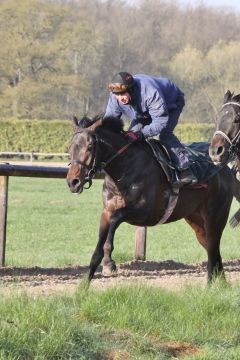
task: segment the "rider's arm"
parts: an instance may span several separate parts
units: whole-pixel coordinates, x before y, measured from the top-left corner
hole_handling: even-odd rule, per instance
[[[116,98],[114,95],[110,94],[106,110],[104,117],[112,116],[121,118],[122,113]]]
[[[160,134],[163,129],[167,126],[169,118],[169,116],[165,100],[164,99],[161,95],[157,89],[151,93],[151,97],[148,97],[147,101],[146,102],[147,107],[152,120],[151,124],[149,125],[144,126],[141,130],[145,137],[149,137],[154,136]]]
[[[134,118],[131,122],[129,126],[129,129],[128,130],[136,132],[137,131],[141,130],[143,127],[143,126],[139,121],[137,118]]]

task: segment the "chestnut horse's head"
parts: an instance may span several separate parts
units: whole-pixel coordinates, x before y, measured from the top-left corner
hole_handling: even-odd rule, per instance
[[[79,194],[83,191],[84,185],[88,183],[90,188],[91,183],[95,170],[94,165],[95,167],[95,152],[96,150],[95,131],[102,123],[102,118],[93,123],[89,118],[84,118],[78,123],[77,117],[73,117],[73,127],[74,131],[71,144],[69,148],[70,158],[70,166],[67,175],[67,182],[71,192],[74,193]]]
[[[240,152],[240,95],[235,95],[228,90],[225,95],[223,104],[221,109],[218,113],[216,117],[216,130],[213,136],[210,146],[209,150],[209,154],[213,162],[217,164],[221,164],[225,163],[229,161]]]

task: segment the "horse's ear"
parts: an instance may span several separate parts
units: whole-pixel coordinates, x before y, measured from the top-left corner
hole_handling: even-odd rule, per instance
[[[240,103],[240,94],[236,95],[235,95],[232,100],[234,100],[236,102]]]
[[[91,126],[92,124],[92,120],[86,116],[84,116],[78,123],[79,127],[82,128],[87,128]]]
[[[227,90],[227,91],[224,96],[223,102],[224,104],[230,101],[232,97],[233,94],[229,91],[231,90]]]
[[[79,125],[77,117],[74,115],[72,121],[73,131],[75,132],[79,130]]]
[[[88,128],[89,131],[93,133],[95,132],[97,128],[101,126],[103,124],[103,120],[102,118],[98,120],[93,124],[89,127]]]

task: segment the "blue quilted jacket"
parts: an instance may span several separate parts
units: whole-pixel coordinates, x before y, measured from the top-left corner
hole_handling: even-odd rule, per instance
[[[180,106],[183,107],[184,95],[182,91],[170,80],[166,78],[156,77],[140,74],[138,75],[134,75],[134,82],[133,91],[131,99],[131,104],[124,105],[119,102],[114,94],[110,93],[110,94],[105,114],[105,116],[115,116],[120,118],[123,113],[131,120],[131,123],[129,129],[133,130],[137,130],[141,129],[145,137],[154,136],[160,134],[162,130],[166,127],[171,118],[170,114]]]

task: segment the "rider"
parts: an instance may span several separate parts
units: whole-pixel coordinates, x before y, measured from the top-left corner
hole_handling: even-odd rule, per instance
[[[127,133],[131,141],[141,141],[146,138],[158,135],[161,142],[170,152],[172,160],[178,172],[178,179],[177,184],[180,186],[197,183],[197,179],[190,169],[190,164],[188,154],[185,148],[173,133],[173,131],[178,122],[179,117],[185,104],[183,92],[170,80],[166,78],[155,77],[142,74],[133,76],[127,72],[120,72],[113,77],[112,81],[108,86],[110,94],[106,110],[104,117],[109,116],[115,116],[120,118],[123,113],[131,120],[128,133]]]

